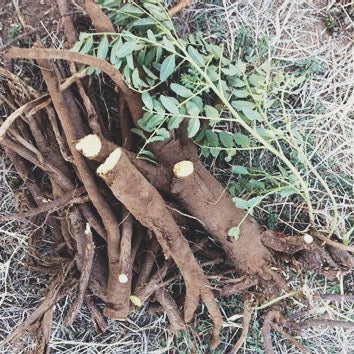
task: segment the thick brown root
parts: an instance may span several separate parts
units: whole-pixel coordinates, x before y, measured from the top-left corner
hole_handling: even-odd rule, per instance
[[[204,226],[214,237],[219,242],[226,253],[237,269],[248,274],[256,274],[270,263],[271,258],[269,252],[262,243],[261,238],[263,231],[260,225],[250,217],[245,217],[245,212],[237,208],[228,193],[200,163],[195,164],[193,171],[185,176],[180,176],[176,171],[180,162],[174,165],[175,177],[172,182],[171,191],[183,204],[192,215],[201,220]],[[230,230],[235,227],[239,227],[240,231],[239,237],[228,236]]]
[[[133,165],[122,148],[117,148],[108,157],[105,162],[98,167],[97,172],[106,182],[114,194],[133,215],[143,225],[154,232],[163,250],[166,257],[171,256],[180,270],[186,285],[186,296],[184,310],[184,318],[187,323],[192,319],[200,298],[200,296],[206,305],[213,319],[215,328],[213,339],[213,345],[218,344],[218,333],[221,327],[222,319],[216,301],[205,276],[195,259],[192,251],[178,228],[159,193],[155,189]],[[135,186],[135,190],[132,190],[131,186]]]

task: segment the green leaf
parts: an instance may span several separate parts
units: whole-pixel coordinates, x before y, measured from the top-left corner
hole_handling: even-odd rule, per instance
[[[232,106],[236,108],[238,111],[242,111],[243,109],[244,108],[253,109],[255,108],[255,104],[252,102],[241,100],[236,100],[231,102]]]
[[[234,139],[236,143],[237,144],[243,148],[247,148],[250,147],[250,139],[245,135],[241,133],[237,132],[235,133],[234,134]]]
[[[189,101],[186,103],[186,107],[189,114],[194,117],[194,116],[198,116],[200,112],[200,110],[197,104],[191,101]]]
[[[188,132],[188,137],[190,138],[194,137],[197,133],[200,127],[200,122],[199,118],[195,117],[197,118],[191,118],[189,122],[187,130]]]
[[[173,99],[173,98],[162,95],[161,94],[160,99],[161,102],[168,112],[178,115],[179,113],[179,111]]]
[[[210,79],[214,82],[219,80],[219,76],[217,72],[218,68],[214,65],[209,65],[207,69],[207,73]]]
[[[79,42],[78,40],[70,50],[76,52],[80,52],[80,50],[84,42],[84,40],[79,40]]]
[[[136,47],[136,41],[130,41],[122,44],[118,47],[115,50],[115,55],[117,58],[121,58],[126,57],[132,53]]]
[[[298,192],[292,187],[288,187],[286,188],[285,188],[278,193],[283,197],[287,197],[292,195]]]
[[[167,79],[173,72],[175,68],[175,57],[173,54],[165,58],[161,65],[160,72],[160,80],[163,81],[167,80]]]
[[[261,115],[258,111],[250,109],[246,107],[245,106],[242,110],[242,112],[246,117],[248,119],[252,121],[261,121],[263,120]]]
[[[257,127],[256,130],[256,132],[264,138],[268,140],[269,139],[274,139],[275,137],[275,136],[274,132],[268,129],[261,127]]]
[[[218,147],[219,143],[218,134],[210,130],[208,130],[206,131],[206,135],[207,141],[209,146],[216,147]]]
[[[262,201],[263,197],[264,196],[257,196],[252,198],[247,201],[248,207],[249,208],[253,208],[255,207]]]
[[[233,78],[229,81],[232,86],[236,88],[242,88],[246,86],[246,85],[245,81],[242,80],[238,78]]]
[[[148,39],[153,42],[156,42],[156,38],[154,34],[151,29],[148,29],[147,34]]]
[[[248,91],[244,89],[238,89],[240,90],[236,90],[232,93],[234,93],[235,97],[240,98],[245,98],[249,96],[250,95]]]
[[[160,128],[155,132],[159,135],[163,137],[164,137],[165,140],[169,138],[170,136],[170,135],[169,131],[165,128]]]
[[[179,84],[173,83],[171,83],[170,87],[173,92],[174,92],[181,97],[186,98],[190,97],[193,94],[191,90]]]
[[[164,47],[167,51],[171,52],[175,52],[175,48],[174,47],[171,43],[167,38],[166,36],[163,36],[163,41]]]
[[[144,71],[148,76],[154,80],[157,80],[158,78],[155,74],[144,65],[142,66]]]
[[[248,182],[252,190],[253,189],[259,189],[264,190],[265,188],[266,187],[264,182],[258,180],[252,179],[250,179],[249,182]]]
[[[236,227],[233,227],[229,229],[228,234],[229,237],[233,237],[237,240],[239,239],[240,235],[240,229],[237,225]]]
[[[131,24],[131,28],[136,27],[151,26],[156,24],[156,21],[154,19],[150,18],[142,18],[137,20]]]
[[[219,121],[220,119],[219,113],[217,109],[209,105],[205,105],[204,109],[206,114],[206,117],[211,119],[215,121]]]
[[[247,209],[248,207],[248,201],[241,198],[235,197],[231,199],[233,200],[233,201],[238,208],[243,209]]]
[[[143,14],[143,11],[137,7],[129,3],[127,3],[119,9],[119,12],[123,13],[132,14],[138,15]]]
[[[117,61],[121,60],[122,59],[117,58],[116,54],[119,48],[123,43],[123,42],[121,38],[120,38],[116,41],[115,41],[111,49],[110,57],[110,61],[113,65],[117,63]]]
[[[253,74],[248,77],[248,79],[249,83],[256,88],[259,88],[264,86],[266,82],[266,78],[265,76],[261,76],[256,74]]]
[[[154,131],[158,125],[159,126],[162,123],[164,119],[164,115],[162,114],[152,114],[148,112],[145,112],[142,119],[138,120],[138,125],[144,130],[150,132]]]
[[[223,146],[227,148],[232,148],[234,144],[233,137],[233,135],[227,132],[223,131],[222,131],[220,132],[219,133],[219,138]]]
[[[230,64],[228,68],[223,68],[222,71],[225,75],[229,76],[233,76],[241,74],[240,73],[238,69],[235,65]]]
[[[131,131],[132,132],[139,136],[145,140],[146,140],[146,138],[144,132],[140,129],[136,128],[132,128]]]
[[[130,54],[125,58],[127,63],[127,64],[131,70],[134,70],[135,66],[134,68],[134,63],[132,54]]]
[[[192,98],[191,101],[192,102],[196,104],[199,109],[200,113],[202,111],[204,106],[202,98],[200,96],[196,96]]]
[[[97,57],[103,59],[105,59],[107,55],[109,47],[109,43],[107,37],[108,36],[103,36],[99,44],[97,51]]]
[[[240,74],[244,74],[246,70],[246,63],[245,63],[241,61],[243,60],[239,59],[236,64],[235,66],[236,66]]]
[[[144,104],[147,109],[152,110],[153,110],[154,106],[153,105],[153,100],[149,93],[147,92],[143,92],[142,95],[142,99]]]
[[[161,47],[158,47],[156,50],[156,63],[159,63],[160,60],[162,55],[163,51]]]
[[[84,46],[81,48],[80,52],[84,54],[86,54],[90,52],[93,46],[93,38],[91,35],[85,42]]]
[[[189,45],[187,49],[187,50],[189,54],[196,63],[198,66],[203,67],[205,66],[205,62],[203,56],[199,53],[197,49],[190,45]]]
[[[139,76],[139,72],[137,68],[135,68],[132,74],[132,81],[133,85],[135,88],[139,88],[140,87],[140,83],[141,81]]]
[[[173,116],[169,119],[168,124],[168,129],[177,129],[182,121],[184,120],[184,117],[182,116]]]
[[[248,175],[249,173],[247,169],[243,166],[237,165],[233,165],[232,168],[232,172],[236,174],[244,175]]]

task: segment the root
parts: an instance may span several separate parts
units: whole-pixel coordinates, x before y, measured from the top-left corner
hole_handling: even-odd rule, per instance
[[[128,213],[125,209],[122,214],[124,222],[122,223],[121,232],[120,254],[119,257],[119,273],[118,278],[120,285],[118,292],[119,302],[115,304],[114,310],[113,309],[110,311],[114,311],[114,318],[122,320],[126,319],[129,313],[129,298],[131,294],[132,273],[133,267],[134,258],[132,256],[132,247],[133,225],[133,219],[129,212]]]
[[[85,10],[88,14],[97,32],[109,32],[114,33],[115,31],[113,26],[109,18],[106,14],[104,14],[99,5],[95,4],[94,0],[85,0],[85,4],[84,6]]]
[[[168,13],[171,17],[175,16],[181,11],[185,8],[192,4],[192,0],[178,0],[178,4],[171,8],[168,12]]]
[[[141,288],[148,281],[154,265],[155,263],[156,258],[157,254],[161,248],[156,238],[153,236],[149,242],[148,245],[147,249],[142,255],[144,260],[140,268],[138,277],[136,283],[135,288],[136,290]]]
[[[340,321],[328,319],[309,319],[299,324],[301,328],[315,327],[319,326],[338,327],[352,329],[354,329],[354,322]]]
[[[96,330],[102,333],[108,328],[104,316],[95,304],[95,296],[105,301],[104,315],[124,321],[131,312],[151,299],[158,302],[166,313],[174,331],[185,330],[200,302],[204,303],[214,323],[211,349],[218,345],[222,319],[216,298],[246,291],[243,330],[232,352],[237,352],[246,340],[251,317],[249,292],[258,292],[258,299],[267,301],[256,309],[263,309],[300,292],[295,290],[279,297],[279,291],[288,287],[275,265],[276,253],[286,254],[296,262],[326,275],[348,272],[354,265],[354,261],[349,252],[353,252],[353,246],[342,245],[315,232],[301,236],[289,236],[264,228],[235,204],[227,191],[201,163],[196,146],[187,136],[185,123],[178,129],[170,131],[170,140],[153,142],[147,146],[158,160],[155,164],[142,160],[134,153],[135,139],[131,134],[131,126],[136,124],[144,112],[140,94],[128,87],[119,71],[104,59],[68,50],[43,49],[40,43],[30,49],[10,48],[6,54],[7,58],[36,59],[49,93],[41,95],[11,73],[0,68],[1,81],[10,80],[19,93],[15,98],[5,96],[7,91],[11,92],[11,84],[1,91],[0,98],[13,112],[0,127],[0,142],[22,176],[31,195],[31,210],[19,214],[0,217],[0,222],[14,218],[27,218],[48,212],[52,213],[46,220],[57,254],[51,258],[42,258],[37,248],[44,240],[39,234],[30,240],[32,267],[55,276],[49,285],[48,294],[42,303],[3,343],[16,340],[28,329],[36,330],[42,337],[38,342],[37,351],[47,351],[55,303],[73,287],[75,297],[64,321],[66,325],[72,325],[81,306],[85,302]],[[114,89],[102,80],[103,92],[109,88],[119,120],[104,117],[95,99],[97,86],[92,76],[80,81],[89,73],[86,68],[79,74],[77,64],[84,64],[101,70],[113,80]],[[266,315],[262,331],[266,353],[274,352],[271,339],[271,330],[276,331],[293,343],[301,352],[304,347],[283,328],[285,320],[275,308]],[[85,0],[85,9],[97,31],[111,35],[115,30],[109,18],[93,0]],[[77,37],[73,20],[68,14],[67,0],[57,0],[68,47],[73,45]],[[295,323],[298,328],[326,324],[352,328],[347,322],[316,319]],[[170,284],[182,278],[185,286],[183,311]],[[190,4],[190,0],[182,0],[168,12],[173,16]],[[212,273],[202,270],[224,261],[225,268]],[[227,276],[236,272],[238,279],[232,279]],[[213,290],[208,280],[213,278]],[[119,126],[120,132],[110,128]],[[60,60],[69,60],[68,66]],[[216,246],[212,245],[211,237],[215,240]]]
[[[171,331],[176,332],[182,330],[186,330],[186,325],[182,319],[182,318],[175,302],[168,290],[164,288],[160,288],[155,292],[155,296],[158,302],[160,303],[167,315],[171,326]]]
[[[112,78],[111,79],[115,82],[122,93],[126,101],[133,119],[135,122],[142,117],[142,101],[139,95],[129,89],[125,83],[120,72],[106,61],[89,55],[74,52],[67,50],[46,49],[38,48],[32,48],[28,49],[12,47],[5,53],[5,57],[10,58],[23,58],[40,60],[57,59],[62,59],[76,62],[88,65],[100,69]]]
[[[94,251],[94,246],[91,229],[89,225],[90,224],[86,224],[86,228],[82,235],[77,235],[76,241],[77,245],[79,259],[77,261],[81,275],[78,288],[78,292],[77,296],[68,313],[64,319],[64,324],[68,326],[72,325],[79,310],[80,310],[84,300],[89,283],[89,280],[93,261]]]
[[[51,68],[47,60],[39,60],[42,68],[42,74],[45,80],[55,108],[67,139],[70,150],[74,160],[75,165],[82,181],[92,202],[102,218],[107,234],[109,266],[110,268],[108,281],[107,298],[109,303],[114,304],[117,300],[117,290],[119,283],[116,276],[118,265],[118,255],[120,235],[118,225],[113,212],[108,204],[98,190],[96,182],[82,157],[74,147],[74,143],[77,138],[76,132],[71,117],[75,116],[74,112],[70,112],[62,94],[58,89],[57,81]],[[78,122],[81,120],[77,117]]]
[[[193,254],[186,241],[179,230],[159,193],[155,190],[143,176],[131,163],[125,152],[120,148],[116,148],[109,156],[104,163],[99,166],[96,173],[101,176],[109,186],[113,193],[134,216],[143,225],[154,232],[164,252],[166,258],[171,256],[180,270],[186,285],[186,296],[184,310],[184,318],[187,323],[191,320],[201,297],[213,318],[215,327],[213,341],[214,346],[218,341],[218,333],[222,322],[221,315],[212,293],[208,286],[208,282],[195,259]],[[140,199],[137,201],[136,194],[130,188],[131,185],[138,186]]]
[[[106,331],[108,326],[102,314],[89,295],[86,295],[85,300],[85,302],[90,312],[90,315],[97,332],[102,333]]]
[[[176,178],[173,179],[172,184],[171,191],[195,217],[203,222],[204,227],[211,233],[220,244],[236,268],[247,274],[256,274],[262,269],[268,266],[271,259],[269,251],[263,245],[261,241],[262,231],[261,227],[250,217],[245,217],[244,212],[236,208],[230,196],[218,182],[199,163],[194,165],[194,172],[184,177],[180,177],[175,173]],[[236,227],[240,224],[240,237],[237,239],[228,236],[229,229]],[[176,169],[181,162],[179,162],[172,167]]]

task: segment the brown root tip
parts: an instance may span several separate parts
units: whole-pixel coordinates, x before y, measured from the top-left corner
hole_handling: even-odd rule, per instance
[[[90,134],[81,139],[76,143],[75,148],[76,150],[81,152],[85,157],[89,158],[93,158],[97,156],[101,150],[102,146],[102,144],[100,138],[95,134]]]
[[[120,274],[118,278],[119,282],[122,283],[127,283],[128,281],[128,276],[125,274]]]
[[[99,166],[96,171],[98,175],[102,175],[101,176],[106,174],[112,170],[118,162],[120,160],[122,152],[121,148],[116,148],[107,158],[104,162],[104,163]]]
[[[190,176],[194,171],[194,167],[193,162],[187,160],[183,160],[175,164],[173,170],[174,174],[177,178],[181,178]]]

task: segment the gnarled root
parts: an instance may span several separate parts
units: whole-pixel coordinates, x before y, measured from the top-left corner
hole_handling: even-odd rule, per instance
[[[180,231],[167,208],[165,203],[160,195],[156,190],[134,166],[123,149],[117,147],[108,157],[103,164],[98,167],[97,174],[103,178],[115,196],[134,216],[141,224],[154,232],[163,250],[166,258],[171,256],[180,270],[186,285],[186,294],[184,310],[184,318],[187,323],[192,319],[200,298],[204,301],[214,321],[213,346],[217,345],[222,319],[216,301],[205,276],[195,259],[192,251]],[[135,190],[130,189],[132,185],[136,186]]]

